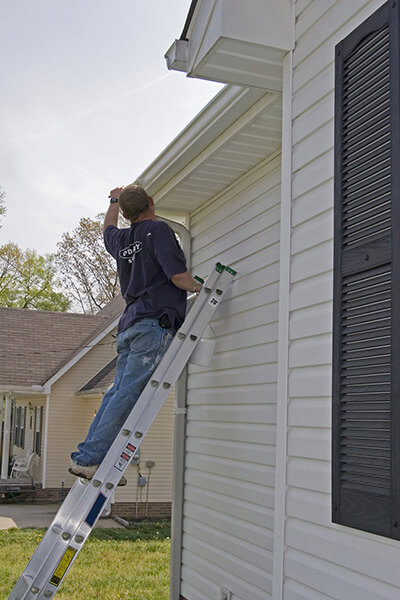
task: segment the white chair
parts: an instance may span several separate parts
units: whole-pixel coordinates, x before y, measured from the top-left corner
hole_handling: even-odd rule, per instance
[[[29,451],[25,457],[16,459],[13,464],[10,476],[12,478],[20,478],[27,477],[31,478],[29,470],[35,453],[33,451]]]

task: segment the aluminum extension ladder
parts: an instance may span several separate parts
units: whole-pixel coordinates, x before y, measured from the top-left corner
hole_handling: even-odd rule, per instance
[[[52,598],[56,593],[61,583],[97,521],[105,505],[113,493],[121,477],[130,463],[173,386],[190,357],[200,338],[229,287],[237,272],[217,262],[215,269],[209,276],[189,311],[183,324],[176,334],[163,358],[150,379],[94,476],[92,480],[77,479],[24,571],[7,600],[39,600]]]

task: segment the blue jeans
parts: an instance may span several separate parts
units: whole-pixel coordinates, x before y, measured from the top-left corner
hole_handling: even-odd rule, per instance
[[[71,458],[77,464],[83,466],[90,466],[100,464],[139,397],[150,377],[172,340],[175,332],[171,329],[164,329],[159,324],[158,319],[145,318],[139,321],[117,335],[117,347],[118,357],[116,367],[116,376],[112,387],[108,390],[83,442],[78,445],[78,451],[72,453]]]

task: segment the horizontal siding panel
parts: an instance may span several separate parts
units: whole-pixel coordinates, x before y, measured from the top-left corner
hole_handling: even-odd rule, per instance
[[[197,537],[189,536],[184,533],[182,543],[184,548],[191,551],[195,556],[211,562],[211,564],[239,578],[242,586],[251,584],[260,589],[271,591],[271,576],[264,570],[260,569],[254,565],[236,556],[234,561],[226,551],[218,548],[216,543],[212,545],[205,543]]]
[[[297,310],[292,313],[290,321],[290,339],[295,340],[320,335],[326,333],[331,333],[332,329],[332,302],[326,302],[315,306],[311,310],[309,307]]]
[[[258,206],[257,218],[243,223],[243,219],[247,216],[245,212],[241,217],[241,226],[237,228],[237,217],[229,223],[229,228],[223,228],[219,227],[211,239],[207,236],[207,240],[197,240],[198,250],[194,253],[196,264],[204,262],[212,257],[217,256],[222,252],[226,252],[229,248],[240,244],[259,233],[264,232],[267,239],[270,229],[279,222],[280,215],[279,200],[279,188],[276,193],[275,204],[271,209],[263,211]],[[194,245],[196,240],[192,240]]]
[[[277,342],[270,342],[272,343],[256,345],[248,348],[241,348],[234,350],[223,352],[215,352],[212,363],[214,370],[229,369],[237,367],[241,367],[247,365],[254,365],[266,363],[272,363],[276,362],[277,352]]]
[[[236,423],[227,423],[215,424],[207,422],[190,422],[187,429],[187,433],[189,436],[206,439],[219,439],[223,441],[246,442],[250,440],[255,443],[274,445],[276,436],[275,431],[275,425],[268,425],[264,424],[256,425],[245,425],[240,422],[240,429]],[[189,410],[188,415],[190,421],[191,415]]]
[[[306,193],[333,178],[333,161],[334,155],[332,149],[331,151],[327,152],[295,173],[294,172],[292,183],[292,197],[295,201],[300,196]]]
[[[325,271],[332,270],[333,266],[333,245],[331,241],[328,241],[294,256],[292,260],[292,281],[295,282],[312,277]]]
[[[266,385],[262,384],[257,385],[243,386],[239,388],[231,387],[212,389],[192,389],[188,401],[188,406],[205,405],[225,405],[242,404],[245,410],[246,404],[244,401],[251,397],[252,404],[276,404],[276,383]]]
[[[188,420],[195,425],[197,421],[206,422],[210,424],[222,422],[234,427],[238,424],[245,426],[247,431],[252,435],[251,432],[256,431],[255,425],[260,425],[261,430],[264,424],[275,423],[276,413],[276,406],[267,404],[257,404],[253,405],[249,402],[248,404],[240,406],[226,404],[222,406],[209,405],[195,406],[190,406],[188,410]]]
[[[276,322],[271,318],[275,313],[275,305],[270,306],[262,305],[240,313],[240,317],[235,319],[233,315],[229,320],[225,319],[215,320],[212,323],[212,327],[216,338],[223,341],[224,334],[239,333],[246,338],[247,332],[253,328],[258,327],[264,324],[271,327],[276,327]],[[234,343],[231,347],[235,347]]]
[[[284,600],[332,600],[332,597],[312,589],[309,587],[292,580],[287,577],[284,582]]]
[[[183,561],[186,566],[185,575],[190,582],[192,572],[199,573],[204,577],[212,581],[217,582],[218,598],[221,594],[220,587],[224,587],[230,590],[235,590],[232,600],[247,600],[251,594],[252,600],[267,600],[270,595],[266,597],[266,592],[259,589],[249,583],[241,581],[240,577],[236,577],[234,573],[225,571],[213,563],[203,559],[184,547],[183,552]],[[191,596],[188,596],[188,600],[192,600]],[[212,597],[211,595],[207,600]]]
[[[257,252],[262,249],[279,241],[280,227],[275,222],[268,226],[261,220],[262,225],[261,229],[257,227],[257,231],[252,233],[252,227],[246,229],[242,236],[236,235],[230,235],[228,239],[210,242],[208,247],[206,247],[193,256],[192,269],[199,269],[212,262],[214,265],[217,259],[221,262],[230,266],[234,265],[245,256],[248,256]]]
[[[219,212],[214,216],[213,223],[207,230],[207,238],[217,236],[221,238],[237,231],[237,227],[238,219],[241,223],[240,230],[248,223],[254,219],[262,219],[263,223],[269,225],[274,223],[280,219],[276,215],[280,202],[280,196],[279,175],[277,172],[276,177],[276,186],[267,192],[260,189],[260,195],[256,197],[250,202],[243,206],[243,198],[238,197],[235,202],[225,206],[225,210]],[[206,243],[204,235],[196,235],[196,229],[191,229],[192,237],[192,248],[193,252],[197,252],[203,248]]]
[[[285,556],[285,571],[288,577],[295,579],[333,597],[342,600],[353,600],[358,597],[367,600],[398,600],[398,590],[387,584],[351,570],[299,551],[288,549]]]
[[[330,492],[331,470],[329,461],[313,460],[293,458],[292,457],[288,459],[287,474],[287,482],[290,486],[307,489],[319,492]]]
[[[250,523],[246,518],[239,519],[226,513],[220,513],[212,508],[203,506],[199,504],[186,501],[184,509],[184,523],[191,520],[205,524],[230,536],[234,530],[236,539],[241,539],[249,543],[253,543],[258,547],[264,550],[271,551],[273,547],[272,532],[273,521],[272,510],[270,520],[271,528],[265,528],[258,525]]]
[[[327,241],[333,240],[333,212],[330,210],[325,213],[319,215],[298,227],[294,227],[292,231],[292,239],[291,243],[292,247],[292,254],[296,254],[311,248]]]
[[[258,197],[276,186],[280,181],[280,155],[278,155],[255,167],[250,174],[233,183],[218,199],[213,201],[202,207],[191,216],[191,230],[195,236],[202,234],[207,235],[208,227],[213,225],[218,219],[222,219],[224,214],[229,214],[229,207],[232,203],[233,207],[243,206],[244,197],[250,202],[254,198]],[[225,158],[221,159],[225,154],[222,150],[216,160],[229,160],[229,164],[236,161],[242,171],[242,167],[246,160],[246,156],[239,155],[235,157],[230,153],[226,153]]]
[[[195,388],[233,386],[238,386],[265,383],[274,383],[277,379],[277,367],[275,363],[271,365],[251,366],[221,371],[201,373],[194,373],[190,375],[189,382],[189,389]]]
[[[289,487],[287,494],[287,516],[325,526],[331,524],[331,501],[330,494],[296,488]]]
[[[271,482],[271,466],[263,464],[253,464],[243,461],[232,459],[219,458],[216,461],[213,456],[204,454],[199,454],[188,452],[186,458],[185,465],[187,469],[187,477],[190,469],[198,471],[202,471],[218,477],[228,477],[252,484],[257,484],[265,486],[265,506],[269,508],[273,508],[273,492],[270,488]]]
[[[312,133],[320,129],[324,125],[329,122],[332,129],[333,129],[333,124],[332,120],[334,115],[334,94],[331,93],[322,98],[310,108],[293,120],[292,127],[292,138],[294,147],[296,148],[298,143],[307,138]]]
[[[252,541],[247,542],[242,539],[237,538],[231,533],[227,534],[216,530],[202,523],[197,522],[193,520],[185,520],[184,525],[184,531],[188,533],[195,538],[207,544],[214,546],[219,550],[224,551],[229,547],[229,553],[240,561],[246,555],[246,560],[252,565],[258,569],[263,570],[266,568],[272,572],[272,554],[257,546]],[[235,532],[234,527],[231,532]]]
[[[271,510],[265,507],[258,506],[235,498],[230,498],[224,495],[215,492],[207,491],[191,486],[185,486],[185,501],[194,503],[214,511],[222,513],[265,529],[272,529]]]
[[[333,120],[321,126],[318,130],[311,132],[301,141],[294,146],[292,157],[293,170],[297,171],[331,149],[334,143],[334,133]]]
[[[292,226],[294,228],[325,212],[333,208],[333,193],[332,182],[328,181],[320,185],[316,188],[308,192],[307,194],[297,198],[292,204]]]
[[[336,563],[343,567],[347,567],[351,564],[353,569],[360,573],[377,579],[381,579],[388,584],[399,586],[400,582],[400,576],[398,567],[400,559],[400,548],[383,544],[378,546],[373,539],[362,538],[347,531],[340,531],[336,529],[322,527],[314,524],[288,519],[287,528],[287,543],[291,547],[300,551],[302,546],[305,552],[311,555],[317,554],[314,549],[318,548],[317,556],[331,563]]]
[[[183,580],[181,586],[181,595],[185,598],[190,598],[190,600],[209,600],[209,598],[218,597],[220,594],[220,586],[210,581],[208,577],[202,575],[183,565],[181,574]]]
[[[214,491],[229,497],[233,497],[248,503],[270,508],[267,504],[269,497],[267,495],[265,485],[257,484],[226,476],[216,475],[203,471],[197,471],[193,469],[187,471],[186,478],[186,483],[195,487],[213,492]],[[274,468],[268,467],[268,474],[267,485],[273,488],[274,480]],[[235,532],[235,528],[232,528],[229,533]]]
[[[295,457],[299,457],[323,460],[330,460],[331,456],[331,438],[329,429],[316,429],[304,427],[302,428],[291,428],[288,434],[288,456]]]
[[[321,46],[339,30],[341,31],[330,42],[332,47],[333,46],[342,38],[352,31],[366,16],[372,12],[371,8],[371,4],[369,0],[354,0],[350,3],[346,0],[337,0],[333,4],[330,3],[329,10],[318,12],[318,3],[313,7],[313,11],[309,13],[310,22],[306,32],[302,35],[298,42],[294,56],[294,65],[295,67],[310,55],[314,55],[320,50]],[[369,4],[368,11],[364,14],[356,14]],[[328,0],[322,0],[322,6],[329,6]],[[305,19],[303,21],[303,28],[307,27]]]
[[[225,458],[239,460],[243,462],[257,463],[274,466],[274,459],[275,449],[270,446],[258,444],[229,442],[214,440],[204,440],[200,438],[190,438],[187,443],[187,452],[197,452],[201,454],[211,455],[217,458]]]
[[[318,427],[329,428],[331,425],[331,398],[316,398],[310,399],[306,398],[291,398],[288,408],[288,423],[289,427]]]
[[[333,65],[329,65],[327,66],[321,65],[321,70],[318,75],[305,84],[302,88],[294,90],[292,108],[293,119],[298,117],[306,111],[322,98],[332,93],[334,89],[334,72]]]
[[[216,339],[216,352],[222,352],[234,348],[238,349],[267,343],[276,342],[278,339],[278,326],[276,322],[265,325],[260,322],[259,326],[246,329],[246,330],[222,336]]]
[[[332,357],[332,334],[326,334],[303,339],[295,340],[291,342],[289,352],[289,368],[300,367],[304,367],[314,365],[330,364]]]
[[[331,397],[331,383],[332,379],[331,368],[330,366],[319,366],[311,368],[301,368],[293,369],[289,374],[289,397],[304,397],[308,398],[317,397]]]
[[[276,246],[274,246],[272,254],[268,258],[267,263],[255,271],[248,274],[243,274],[236,279],[235,278],[234,287],[228,290],[222,304],[230,302],[234,294],[236,297],[247,294],[249,290],[256,290],[265,287],[265,282],[269,282],[270,287],[275,282],[279,281],[279,263],[276,259]],[[217,317],[220,315],[217,312]]]
[[[218,312],[216,321],[224,319],[228,320],[229,317],[236,317],[237,315],[247,311],[247,307],[250,309],[262,306],[264,309],[265,323],[277,322],[278,310],[279,284],[274,283],[254,291],[250,291],[246,294],[238,297],[232,297],[230,301],[222,301]]]
[[[301,282],[292,284],[289,301],[290,311],[296,311],[294,310],[308,307],[312,312],[314,306],[327,301],[332,301],[333,291],[333,273],[330,271]]]

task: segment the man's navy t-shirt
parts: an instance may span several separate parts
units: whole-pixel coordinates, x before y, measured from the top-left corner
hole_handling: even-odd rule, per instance
[[[120,229],[112,225],[107,227],[104,233],[104,242],[107,250],[116,260],[122,295],[128,304],[119,322],[118,332],[121,332],[142,318],[158,318],[167,313],[173,328],[178,329],[185,318],[187,293],[174,285],[170,280],[173,275],[185,272],[187,268],[184,254],[171,228],[165,222],[150,220],[145,220],[133,224],[128,228]]]

